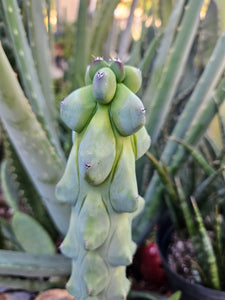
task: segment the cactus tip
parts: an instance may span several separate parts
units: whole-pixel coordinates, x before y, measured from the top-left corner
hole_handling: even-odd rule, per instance
[[[88,242],[86,241],[84,241],[84,245],[85,249],[88,249]]]
[[[98,71],[96,77],[98,80],[102,79],[104,77],[105,73],[102,71]]]
[[[143,107],[141,110],[141,113],[144,114],[145,114],[146,110],[147,109]]]
[[[87,162],[85,164],[85,169],[88,170],[91,166],[91,164]]]

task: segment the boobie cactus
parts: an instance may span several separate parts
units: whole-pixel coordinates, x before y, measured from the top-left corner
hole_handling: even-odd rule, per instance
[[[56,188],[56,196],[59,202],[69,203],[72,207],[70,225],[66,236],[61,246],[62,253],[72,259],[72,273],[67,285],[67,290],[78,300],[116,300],[125,299],[129,291],[130,284],[125,274],[125,268],[131,263],[136,246],[131,237],[131,224],[133,217],[143,208],[144,200],[138,193],[135,171],[135,160],[141,157],[146,152],[150,145],[150,138],[144,126],[145,122],[145,110],[141,101],[135,94],[141,86],[141,75],[139,70],[130,66],[124,66],[120,60],[114,59],[107,62],[101,58],[96,58],[87,69],[85,77],[86,86],[74,91],[61,102],[61,118],[73,132],[74,142],[65,171]]]

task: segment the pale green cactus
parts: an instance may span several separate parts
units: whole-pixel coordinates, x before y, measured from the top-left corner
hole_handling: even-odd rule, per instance
[[[125,267],[131,263],[136,246],[131,237],[131,223],[134,216],[143,208],[144,200],[138,194],[135,172],[135,160],[142,156],[150,146],[150,138],[144,126],[145,120],[145,109],[140,99],[133,93],[132,88],[136,92],[141,86],[141,75],[138,69],[125,66],[117,59],[107,62],[98,57],[87,69],[86,76],[86,86],[74,91],[61,102],[61,116],[64,122],[75,132],[73,145],[64,174],[56,188],[56,197],[61,202],[66,202],[73,206],[69,229],[61,248],[61,252],[72,259],[72,273],[67,286],[70,293],[75,296],[77,300],[91,299],[112,300],[126,299],[130,285],[129,281],[125,275]]]

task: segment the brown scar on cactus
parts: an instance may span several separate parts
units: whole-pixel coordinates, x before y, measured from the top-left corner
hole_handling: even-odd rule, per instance
[[[99,300],[115,300],[126,299],[130,287],[130,283],[125,274],[126,266],[132,263],[132,259],[136,246],[131,237],[131,226],[132,220],[143,208],[143,198],[138,195],[135,171],[135,160],[142,156],[148,149],[150,145],[150,138],[144,126],[145,122],[145,109],[141,101],[134,93],[140,88],[141,80],[141,75],[138,69],[130,66],[126,66],[118,59],[112,59],[107,62],[102,57],[97,57],[87,68],[85,78],[86,86],[73,92],[61,102],[61,116],[63,120],[75,133],[74,144],[63,179],[56,185],[56,193],[63,202],[68,202],[72,207],[70,227],[61,247],[62,253],[72,258],[72,272],[67,287],[69,292],[78,300],[94,299]],[[76,197],[71,197],[67,191],[74,193]],[[75,188],[70,187],[74,181]]]

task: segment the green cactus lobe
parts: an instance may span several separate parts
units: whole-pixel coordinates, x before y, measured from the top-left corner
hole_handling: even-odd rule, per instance
[[[113,276],[112,275],[110,282],[107,292],[107,295],[105,299],[110,300],[124,300],[127,298],[126,296],[130,288],[130,283],[128,279],[126,279],[125,272],[125,268],[123,267],[118,267],[114,269]]]
[[[73,260],[72,263],[72,272],[68,282],[67,281],[66,287],[68,292],[72,295],[78,299],[83,299],[87,298],[87,293],[85,284],[83,280],[82,281],[80,280],[79,279],[77,267],[74,262]],[[86,293],[86,297],[83,297],[82,294]],[[78,283],[75,286],[74,281]]]
[[[133,93],[123,84],[119,84],[117,88],[116,94],[112,102],[111,107],[111,115],[117,129],[122,136],[128,136],[133,134],[139,130],[145,123],[145,110],[143,105],[140,99]]]
[[[105,67],[109,67],[108,63],[100,57],[97,57],[91,64],[89,70],[89,75],[92,81],[95,75],[98,70]]]
[[[98,109],[96,113],[91,121],[83,138],[80,145],[78,155],[79,165],[81,176],[91,184],[94,185],[99,185],[106,179],[110,172],[112,168],[115,157],[116,152],[115,147],[115,140],[113,132],[110,123],[108,110],[106,106],[99,105]]]
[[[60,110],[62,119],[69,128],[79,133],[80,132],[82,131],[90,119],[94,111],[96,106],[96,102],[92,94],[92,86],[90,85],[76,90],[69,95],[61,102],[61,106]]]
[[[120,213],[125,212],[133,212],[137,209],[138,205],[138,195],[136,179],[135,172],[135,166],[134,162],[135,160],[133,152],[131,148],[131,143],[125,143],[122,152],[119,163],[115,172],[112,182],[110,190],[110,199],[112,206],[114,210]],[[126,174],[126,176],[123,175]]]
[[[102,258],[95,252],[88,252],[83,262],[82,268],[84,280],[86,284],[89,296],[90,295],[97,296],[105,287],[108,281],[108,270]]]
[[[113,71],[108,68],[101,68],[101,69],[97,71],[94,77],[93,82],[93,93],[94,97],[99,103],[106,104],[112,101],[113,98],[115,94],[117,85],[116,80],[115,73],[114,75]]]
[[[122,266],[120,265],[126,266],[131,264],[133,255],[136,249],[136,245],[132,242],[131,237],[131,220],[129,220],[125,214],[123,214],[117,219],[118,229],[114,232],[108,253],[108,257],[109,263],[113,266]]]
[[[119,83],[123,81],[125,76],[125,72],[123,64],[119,59],[113,59],[110,63],[110,67],[113,71],[115,73],[117,82]]]
[[[63,242],[60,247],[61,252],[66,256],[73,259],[78,257],[79,251],[79,245],[78,241],[77,234],[78,233],[74,232],[74,228],[78,227],[77,216],[75,212],[73,207],[71,214],[70,222],[68,231],[66,237],[65,237]]]
[[[96,192],[90,191],[87,196],[85,200],[84,205],[79,216],[79,228],[81,236],[81,240],[83,240],[83,244],[86,250],[93,250],[97,248],[103,244],[107,237],[109,232],[110,223],[109,218],[104,205],[100,194]],[[104,226],[101,225],[104,224]]]
[[[124,79],[122,83],[128,87],[133,93],[137,93],[141,86],[142,82],[142,78],[140,69],[134,68],[136,67],[128,66],[124,66],[125,74],[125,75]]]
[[[74,205],[77,199],[79,191],[79,182],[77,169],[76,154],[76,144],[74,143],[73,147],[68,159],[68,163],[64,172],[63,176],[56,186],[55,194],[57,200],[63,203],[68,203],[72,205]]]

